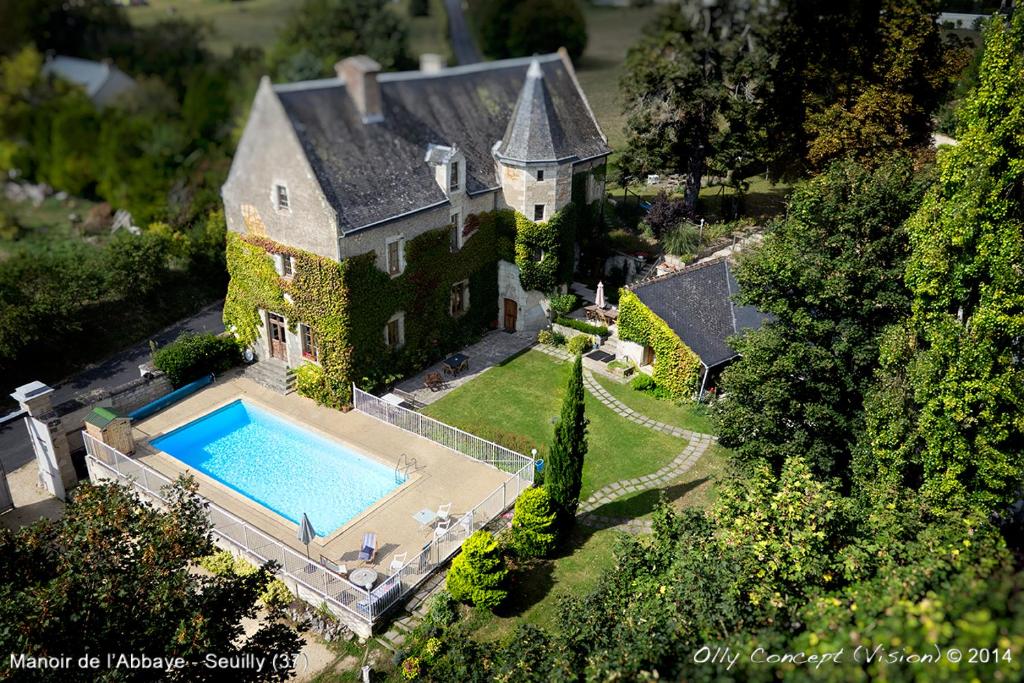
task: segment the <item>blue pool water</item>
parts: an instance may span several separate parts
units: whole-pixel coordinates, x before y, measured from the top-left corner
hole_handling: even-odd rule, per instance
[[[297,524],[305,511],[319,536],[327,536],[401,484],[396,481],[394,470],[350,450],[338,443],[307,430],[252,404],[239,400],[152,441],[153,446]]]

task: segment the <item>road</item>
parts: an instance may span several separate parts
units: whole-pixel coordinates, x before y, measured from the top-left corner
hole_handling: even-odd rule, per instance
[[[467,24],[462,5],[462,0],[445,0],[446,10],[448,15],[450,36],[453,51],[458,64],[463,65],[475,63],[483,61],[472,34]]]
[[[149,342],[145,341],[117,353],[102,362],[89,367],[57,385],[53,395],[53,403],[56,405],[87,391],[113,388],[139,377],[138,365],[148,360],[150,352]],[[152,338],[161,346],[174,340],[184,332],[204,332],[221,333],[224,329],[222,318],[223,301],[218,301],[203,309],[193,316],[182,320],[166,328]],[[33,458],[23,421],[19,418],[0,427],[0,461],[7,472],[11,472]],[[9,393],[16,387],[1,387]]]

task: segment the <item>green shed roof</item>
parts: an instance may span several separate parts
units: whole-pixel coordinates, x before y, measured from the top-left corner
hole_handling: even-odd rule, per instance
[[[118,415],[108,408],[98,407],[92,410],[89,415],[85,418],[85,422],[101,428],[105,427],[113,420],[118,418]]]

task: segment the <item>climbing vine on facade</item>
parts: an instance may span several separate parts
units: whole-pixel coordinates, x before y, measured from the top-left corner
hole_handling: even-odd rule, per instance
[[[666,389],[677,399],[691,399],[695,390],[700,368],[700,359],[689,347],[685,345],[664,321],[647,308],[633,292],[624,289],[620,291],[618,328],[619,337],[653,349],[655,353],[653,378],[658,385]]]

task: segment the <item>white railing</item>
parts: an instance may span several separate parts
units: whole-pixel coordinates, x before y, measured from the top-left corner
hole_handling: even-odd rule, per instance
[[[370,591],[353,584],[341,575],[310,559],[205,498],[214,535],[246,552],[262,562],[274,559],[280,565],[279,573],[316,595],[319,599],[361,621],[372,624],[456,553],[465,539],[494,520],[512,505],[523,490],[532,486],[534,478],[534,460],[520,455],[526,462],[511,476],[468,512],[453,516],[448,531],[434,537],[414,556]],[[139,461],[127,456],[82,431],[88,458],[117,479],[127,482],[147,496],[163,504],[167,502],[160,489],[173,483],[171,479]]]
[[[369,591],[350,583],[347,579],[303,555],[242,520],[204,497],[214,535],[248,553],[261,562],[275,560],[280,566],[278,573],[313,593],[333,607],[343,610],[360,621],[371,622],[366,607],[372,603]],[[154,501],[165,505],[167,501],[161,489],[172,484],[172,480],[141,462],[127,456],[82,431],[88,458],[118,479],[129,483]]]
[[[533,466],[533,459],[512,450],[411,410],[394,405],[359,389],[353,385],[353,408],[384,422],[432,441],[461,454],[493,466],[505,472],[517,474],[527,465]]]

